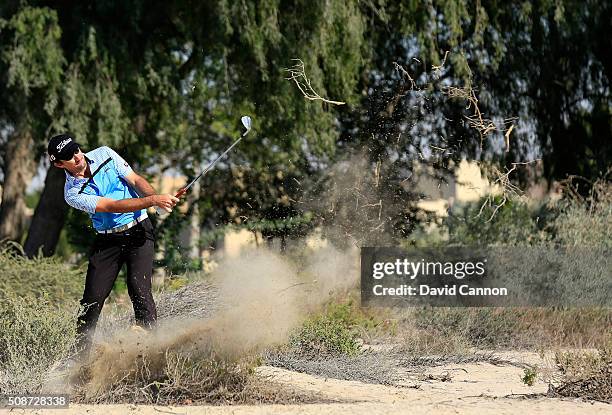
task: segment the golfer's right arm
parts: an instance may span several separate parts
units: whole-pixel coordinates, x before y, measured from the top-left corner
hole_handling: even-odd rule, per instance
[[[110,198],[102,197],[96,202],[95,212],[123,213],[136,211],[154,206],[158,206],[166,211],[170,212],[179,200],[174,196],[167,194],[157,194],[139,198],[135,198],[119,200],[115,200]]]

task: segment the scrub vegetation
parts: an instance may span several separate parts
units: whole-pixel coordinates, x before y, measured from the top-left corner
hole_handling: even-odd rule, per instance
[[[553,389],[554,393],[560,396],[596,400],[612,404],[612,340],[607,343],[594,352],[558,352],[555,356],[555,362],[561,375]]]
[[[393,385],[398,381],[395,370],[399,367],[414,369],[451,362],[461,363],[482,361],[505,364],[495,353],[501,350],[558,350],[554,363],[554,376],[548,376],[554,396],[568,396],[605,401],[610,401],[609,351],[612,314],[609,308],[451,308],[369,309],[359,307],[355,291],[342,289],[318,302],[309,302],[295,322],[283,329],[284,335],[249,345],[216,331],[234,317],[224,314],[223,289],[236,294],[234,285],[219,288],[209,276],[194,277],[192,273],[184,286],[175,291],[160,292],[157,297],[160,313],[160,333],[148,335],[125,330],[131,311],[120,308],[107,312],[99,327],[101,341],[91,362],[79,366],[69,374],[78,401],[101,403],[132,402],[165,404],[306,402],[325,401],[321,396],[296,393],[267,383],[256,375],[258,365],[265,364],[327,377]],[[44,389],[71,356],[74,339],[74,322],[78,295],[69,289],[44,291],[38,286],[16,295],[4,294],[0,302],[0,367],[2,392],[21,391],[38,392]],[[564,201],[539,232],[538,238],[549,243],[563,243],[569,238],[585,237],[595,245],[607,243],[607,239],[593,239],[591,235],[604,235],[610,213],[604,193],[589,199]],[[75,281],[83,271],[50,259],[23,260],[13,246],[6,246],[0,258],[6,269],[16,276],[37,275],[43,280],[56,281],[62,275],[74,275]],[[301,272],[293,271],[291,263],[305,265],[308,255],[279,259],[261,257],[249,260],[254,274],[260,269],[284,274],[294,272],[309,282],[316,268],[306,267]],[[531,383],[551,372],[527,365],[523,382]],[[116,353],[135,353],[127,365],[114,367]],[[247,307],[241,318],[254,319],[266,309]],[[504,225],[504,209],[517,209],[509,203],[491,223],[491,228]],[[581,224],[570,215],[580,215],[591,223],[591,233],[583,233]],[[171,321],[177,318],[195,323],[182,329]],[[143,344],[144,349],[116,349],[121,344]],[[172,325],[175,336],[168,337],[165,324]],[[562,352],[566,350],[600,350],[596,352]],[[534,222],[526,221],[524,226],[531,230]],[[231,267],[224,272],[232,273],[239,268]],[[255,294],[242,300],[255,301]]]
[[[22,296],[38,296],[45,292],[53,302],[67,302],[80,299],[83,290],[85,267],[76,267],[67,263],[58,257],[44,257],[40,256],[30,259],[24,256],[20,246],[10,242],[5,242],[0,245],[0,287],[0,299],[9,296],[17,297]]]
[[[161,404],[299,402],[325,401],[323,397],[280,389],[255,376],[259,365],[265,364],[326,377],[392,385],[398,381],[395,371],[398,367],[415,368],[440,365],[446,362],[489,362],[503,364],[494,351],[511,350],[600,350],[592,353],[558,351],[555,360],[555,375],[548,380],[555,395],[610,401],[609,350],[612,313],[608,307],[555,308],[463,308],[423,307],[403,309],[370,309],[358,307],[357,293],[343,277],[334,282],[333,277],[349,275],[349,262],[337,261],[352,254],[333,251],[318,256],[301,251],[299,255],[259,255],[221,265],[221,286],[212,275],[190,273],[181,288],[160,292],[157,297],[161,326],[158,334],[124,331],[131,317],[129,309],[109,309],[99,328],[101,342],[91,360],[72,369],[69,375],[77,401],[99,403],[133,402]],[[0,258],[5,274],[14,277],[3,281],[0,321],[0,388],[4,392],[19,391],[38,392],[48,387],[51,380],[71,357],[74,340],[74,325],[84,270],[51,258],[24,259],[16,245],[5,245]],[[519,203],[507,203],[483,229],[491,245],[512,247],[521,244],[566,246],[575,239],[595,251],[609,243],[610,219],[609,186],[598,182],[589,197],[564,199],[553,205],[534,207]],[[449,236],[446,243],[471,242],[476,224],[471,215],[452,215],[444,222]],[[531,384],[548,372],[528,365],[523,381]],[[259,280],[256,286],[245,286],[240,277],[244,266]],[[134,354],[127,365],[116,365],[118,353]],[[311,282],[323,277],[332,285],[318,287]],[[277,287],[269,299],[260,287]],[[195,322],[182,328],[174,320]],[[235,312],[228,314],[228,304],[239,305]],[[535,237],[511,239],[510,234]],[[38,284],[27,284],[36,275]],[[169,336],[165,324],[173,326]],[[458,218],[467,218],[458,226]]]
[[[69,304],[57,305],[57,299],[40,292],[36,297],[28,296],[23,297],[15,295],[4,296],[0,301],[0,393],[35,393],[40,392],[42,385],[48,381],[51,372],[73,356],[76,337],[76,329],[75,322],[79,308]]]

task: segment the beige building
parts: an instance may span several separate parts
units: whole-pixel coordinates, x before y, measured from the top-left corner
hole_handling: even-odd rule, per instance
[[[438,216],[443,217],[448,215],[448,210],[456,203],[465,203],[477,201],[487,194],[494,194],[500,191],[498,186],[491,186],[488,180],[484,177],[480,168],[476,162],[469,162],[466,160],[462,160],[455,170],[455,174],[446,176],[446,183],[440,182],[432,177],[432,173],[425,168],[417,169],[415,173],[416,178],[408,186],[414,186],[416,190],[425,194],[425,198],[418,202],[417,206],[425,211],[435,212]]]

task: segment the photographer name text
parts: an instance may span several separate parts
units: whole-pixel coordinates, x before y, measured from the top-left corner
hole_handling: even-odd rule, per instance
[[[434,287],[424,284],[418,286],[402,285],[395,287],[385,287],[379,284],[372,287],[373,294],[377,296],[455,296],[459,295],[466,296],[508,296],[508,289],[504,287],[472,287],[466,284],[449,286],[445,285],[442,287]]]

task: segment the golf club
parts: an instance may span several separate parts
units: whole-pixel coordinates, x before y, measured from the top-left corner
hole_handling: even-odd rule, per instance
[[[252,123],[251,117],[247,116],[241,116],[241,122],[246,130],[233,144],[211,163],[197,176],[187,185],[181,189],[176,193],[175,197],[179,198],[186,193],[191,186],[198,180],[203,176],[207,174],[217,163],[221,159],[249,133],[251,129]]]

